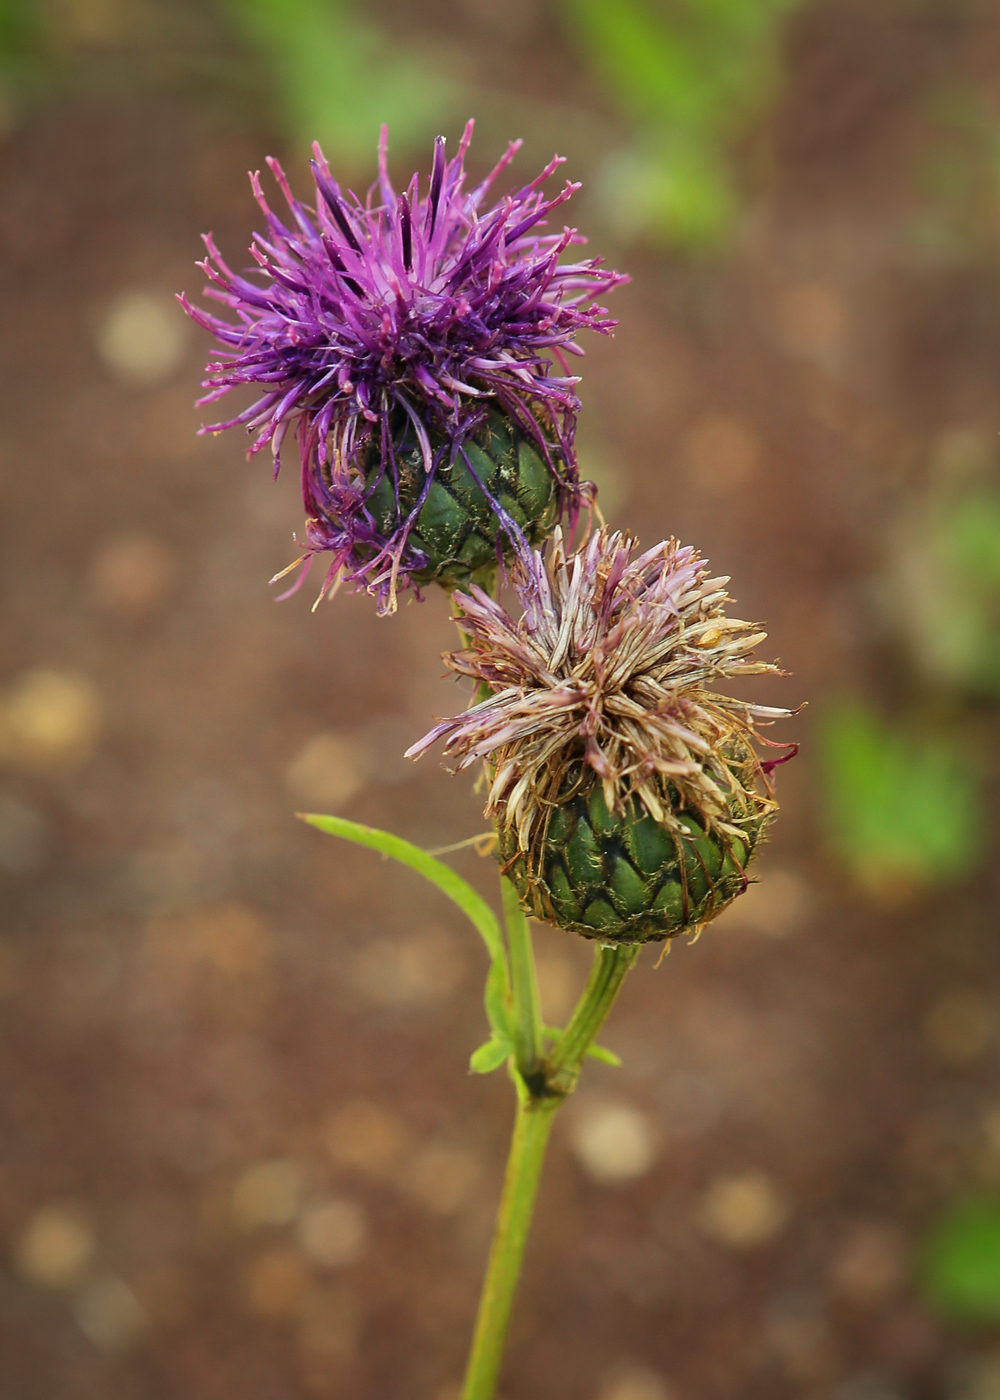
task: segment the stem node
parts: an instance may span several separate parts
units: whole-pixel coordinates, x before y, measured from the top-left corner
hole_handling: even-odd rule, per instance
[[[543,1035],[530,930],[509,880],[502,880],[510,959],[519,1101],[498,1216],[462,1393],[462,1400],[493,1400],[507,1331],[548,1140],[556,1110],[576,1086],[582,1061],[610,1010],[625,977],[638,956],[639,946],[598,947],[588,984],[570,1021],[546,1057],[543,1053]]]

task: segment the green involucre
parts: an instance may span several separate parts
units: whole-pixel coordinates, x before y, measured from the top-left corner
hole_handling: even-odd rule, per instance
[[[511,557],[512,545],[484,487],[522,531],[532,546],[543,542],[555,527],[560,511],[560,486],[534,445],[523,436],[508,416],[492,408],[484,425],[462,445],[452,461],[439,465],[408,542],[410,550],[427,554],[428,564],[409,573],[417,584],[436,582],[449,589],[475,582],[487,587],[498,563],[497,543],[505,560]],[[369,486],[377,482],[367,504],[380,533],[388,539],[415,506],[426,481],[424,461],[410,423],[396,437],[398,487],[389,468],[382,472],[381,457],[374,447],[367,477]],[[432,433],[431,445],[436,451],[444,439]]]
[[[656,822],[633,796],[619,815],[608,811],[600,782],[595,780],[580,787],[552,810],[544,835],[529,855],[518,850],[515,830],[501,827],[499,855],[526,911],[535,917],[608,944],[632,944],[662,940],[697,930],[746,889],[745,869],[758,848],[767,818],[753,803],[732,810],[730,820],[742,830],[742,840],[710,831],[693,813],[677,813],[677,830]]]

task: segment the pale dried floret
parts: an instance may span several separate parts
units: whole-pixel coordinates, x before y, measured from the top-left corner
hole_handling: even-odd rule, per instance
[[[715,691],[719,680],[779,671],[775,664],[754,659],[754,650],[767,635],[754,624],[726,616],[728,577],[713,576],[695,550],[670,539],[635,557],[637,542],[630,535],[603,528],[571,554],[557,529],[548,561],[535,551],[528,567],[519,568],[513,584],[525,611],[518,621],[479,588],[453,595],[466,646],[445,658],[450,668],[486,684],[493,693],[460,715],[441,721],[407,753],[414,758],[440,738],[461,769],[484,760],[491,776],[486,812],[516,830],[519,849],[528,851],[548,809],[564,795],[570,772],[591,769],[601,783],[608,810],[619,813],[634,795],[655,820],[681,836],[680,811],[696,813],[711,832],[740,839],[742,832],[731,820],[734,809],[766,816],[774,805],[764,788],[776,760],[760,761],[752,745],[763,741],[758,726],[789,715],[789,710],[752,704]]]

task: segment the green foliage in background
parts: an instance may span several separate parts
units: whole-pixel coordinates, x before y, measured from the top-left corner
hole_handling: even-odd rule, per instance
[[[941,538],[942,552],[947,563],[977,588],[1000,595],[1000,491],[982,488],[962,498],[943,523]]]
[[[925,643],[934,653],[939,674],[973,692],[1000,695],[1000,491],[984,482],[938,510],[931,518],[930,562],[937,588],[936,595],[925,600],[927,632],[934,635]]]
[[[978,699],[1000,698],[1000,466],[993,436],[970,429],[954,429],[944,433],[932,453],[930,484],[925,492],[909,506],[893,531],[885,596],[894,620],[918,668],[932,684]]]
[[[12,120],[20,101],[41,86],[52,94],[116,90],[125,93],[154,85],[183,90],[194,83],[210,98],[254,107],[254,115],[282,126],[297,149],[305,150],[317,138],[342,167],[371,170],[380,124],[389,122],[395,151],[426,146],[447,122],[466,116],[461,88],[432,50],[392,41],[359,0],[155,0],[118,0],[108,5],[85,0],[0,0],[0,84],[5,84]]]
[[[827,711],[819,727],[821,782],[829,838],[838,855],[866,888],[889,891],[901,885],[929,885],[958,878],[972,870],[983,852],[983,823],[977,777],[945,737],[918,738],[885,723],[861,702],[843,702]]]
[[[0,66],[5,69],[35,58],[44,46],[44,36],[36,10],[27,0],[0,0]]]
[[[222,35],[209,6],[198,0],[0,0],[0,131],[12,131],[38,102],[80,97],[104,100],[155,90],[189,91],[194,87],[214,96],[236,84],[250,85],[245,63],[234,57],[231,36]]]
[[[412,45],[392,44],[379,26],[366,17],[366,7],[351,0],[226,0],[226,11],[235,26],[260,54],[272,76],[280,116],[297,145],[319,140],[328,155],[370,171],[381,123],[388,122],[394,149],[408,149],[431,139],[456,113],[462,90],[430,52],[419,52]]]
[[[930,561],[937,590],[925,599],[925,647],[933,656],[937,675],[974,694],[1000,696],[1000,490],[984,484],[953,501],[933,517]]]
[[[247,103],[282,127],[297,150],[317,138],[342,170],[370,170],[379,127],[387,121],[396,155],[422,150],[435,134],[489,108],[491,122],[517,136],[524,126],[524,104],[518,96],[485,87],[471,93],[435,32],[422,45],[389,30],[377,6],[351,0],[116,0],[0,0],[0,79],[14,99],[40,83],[52,92],[199,82],[207,94]],[[759,126],[779,86],[783,21],[803,0],[561,0],[555,13],[631,130],[628,139],[590,175],[606,218],[622,237],[645,237],[688,249],[712,248],[725,239],[741,204],[735,147]],[[574,120],[557,93],[537,97],[555,126]]]
[[[1000,218],[1000,128],[991,94],[971,84],[960,86],[947,86],[933,93],[928,104],[928,116],[937,132],[919,153],[914,172],[917,191],[924,199],[924,208],[912,222],[910,231],[915,241],[948,257],[995,249]]]
[[[959,1203],[952,1207],[928,1236],[922,1254],[920,1274],[924,1292],[933,1306],[948,1317],[958,1320],[993,1322],[1000,1320],[1000,1202],[988,1198]]]
[[[0,134],[14,125],[19,97],[35,89],[44,75],[48,53],[48,37],[37,7],[28,0],[0,0]]]
[[[735,142],[757,122],[775,94],[779,80],[782,21],[803,0],[679,0],[663,6],[647,0],[562,0],[561,13],[568,33],[634,129],[634,139],[607,162],[596,178],[606,215],[623,236],[649,235],[684,248],[714,247],[726,236],[740,205],[731,151]],[[296,142],[317,139],[339,160],[368,167],[377,127],[388,121],[396,151],[422,145],[435,131],[468,114],[461,108],[475,103],[429,43],[425,53],[391,39],[358,0],[224,0],[229,19],[265,61],[272,78],[279,114]]]
[[[692,249],[717,244],[728,232],[739,203],[732,158],[733,143],[758,120],[776,94],[780,73],[780,54],[784,20],[803,0],[680,0],[656,5],[652,0],[562,0],[568,30],[635,129],[634,144],[608,163],[603,179],[606,201],[625,233],[647,233]]]

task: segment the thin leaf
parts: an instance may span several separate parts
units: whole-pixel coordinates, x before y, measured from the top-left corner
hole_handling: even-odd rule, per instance
[[[498,920],[483,898],[465,881],[446,865],[428,854],[415,845],[393,834],[331,815],[298,813],[299,818],[323,832],[372,849],[409,867],[436,886],[464,912],[482,937],[494,964],[499,962],[506,972],[506,959],[502,936]]]
[[[509,1041],[495,1037],[481,1046],[472,1054],[469,1064],[470,1069],[473,1073],[484,1074],[492,1072],[498,1068],[506,1061],[513,1051],[513,1047]]]
[[[505,1040],[512,1040],[513,1024],[512,1015],[513,1009],[510,985],[505,955],[493,959],[487,979],[484,996],[484,1004],[489,1024],[495,1036]]]

